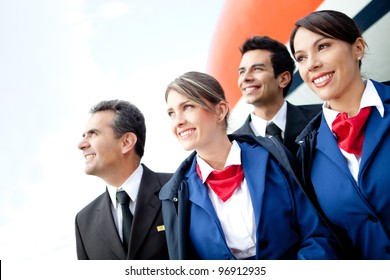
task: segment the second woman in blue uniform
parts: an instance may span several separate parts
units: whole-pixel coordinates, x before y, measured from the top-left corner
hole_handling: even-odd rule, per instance
[[[227,135],[227,120],[229,113],[229,108],[222,88],[218,81],[206,74],[197,72],[189,72],[180,76],[170,83],[166,91],[167,110],[171,121],[171,130],[186,151],[195,150],[180,166],[170,181],[161,189],[160,196],[163,206],[163,215],[170,258],[175,259],[336,259],[337,255],[334,249],[337,244],[332,235],[317,214],[299,186],[267,149],[258,143],[254,137]]]

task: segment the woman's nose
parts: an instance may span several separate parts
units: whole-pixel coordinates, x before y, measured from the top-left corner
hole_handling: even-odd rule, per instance
[[[313,56],[314,57],[310,57],[306,60],[308,60],[307,65],[309,71],[314,71],[318,69],[321,65],[320,61],[315,57]]]

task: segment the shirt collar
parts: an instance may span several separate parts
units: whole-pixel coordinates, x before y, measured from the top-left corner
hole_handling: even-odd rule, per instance
[[[359,112],[361,108],[362,108],[371,106],[376,108],[382,117],[384,116],[384,107],[379,95],[374,86],[371,80],[366,80],[365,82],[366,86],[364,91],[362,97],[359,109]],[[329,127],[331,128],[331,125],[339,113],[338,111],[333,110],[329,108],[329,106],[328,102],[324,102],[323,106],[323,110],[324,116]]]
[[[253,113],[251,113],[251,121],[250,125],[256,136],[261,136],[265,137],[266,135],[266,128],[268,124],[272,122],[276,124],[282,131],[282,133],[284,133],[286,125],[287,107],[287,103],[285,100],[282,106],[272,120],[268,121],[262,118],[257,116]]]
[[[123,190],[124,191],[128,194],[131,199],[131,201],[135,202],[136,201],[140,185],[141,180],[143,173],[143,168],[140,164],[137,168],[127,180],[123,183],[121,187],[118,188],[107,184],[107,188],[111,199],[111,201],[115,209],[117,208],[116,195],[116,193]]]
[[[241,165],[241,150],[238,144],[235,140],[233,140],[232,145],[225,163],[224,169],[225,168],[230,165]],[[203,184],[211,172],[215,170],[214,168],[213,168],[205,161],[197,155],[197,162],[201,172],[202,176]]]
[[[374,85],[371,80],[367,80],[366,83],[366,87],[362,97],[360,108],[368,107],[371,106],[376,107],[382,118],[384,115],[384,108],[383,103]]]

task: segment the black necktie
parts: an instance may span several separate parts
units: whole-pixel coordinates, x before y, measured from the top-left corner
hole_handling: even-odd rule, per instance
[[[133,216],[131,213],[129,208],[130,198],[126,192],[124,191],[119,191],[121,192],[117,192],[116,197],[117,201],[121,204],[122,212],[122,218],[123,216],[122,222],[123,242],[124,247],[127,253],[128,250],[130,233],[131,226],[133,218]]]
[[[269,136],[269,137],[273,137],[281,143],[283,142],[281,135],[281,129],[274,123],[272,122],[268,124],[266,128],[266,134],[270,135]]]

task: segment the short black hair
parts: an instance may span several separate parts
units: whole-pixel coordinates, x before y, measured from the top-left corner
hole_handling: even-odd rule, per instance
[[[115,136],[118,138],[122,137],[126,133],[130,132],[134,133],[137,137],[137,142],[135,146],[135,151],[141,159],[144,154],[144,149],[146,137],[146,128],[144,115],[142,113],[136,106],[131,103],[127,101],[119,100],[109,100],[105,101],[102,101],[97,104],[91,108],[90,113],[93,114],[97,112],[104,111],[111,111],[115,113],[115,117],[111,125],[113,129]]]
[[[275,78],[280,74],[286,71],[290,72],[291,78],[289,83],[283,90],[283,96],[286,97],[293,80],[293,75],[295,68],[295,64],[294,60],[288,50],[286,46],[280,42],[271,38],[267,36],[254,36],[254,37],[247,39],[243,44],[240,50],[242,55],[249,51],[256,50],[265,50],[271,52],[271,62],[274,70],[274,74]]]

